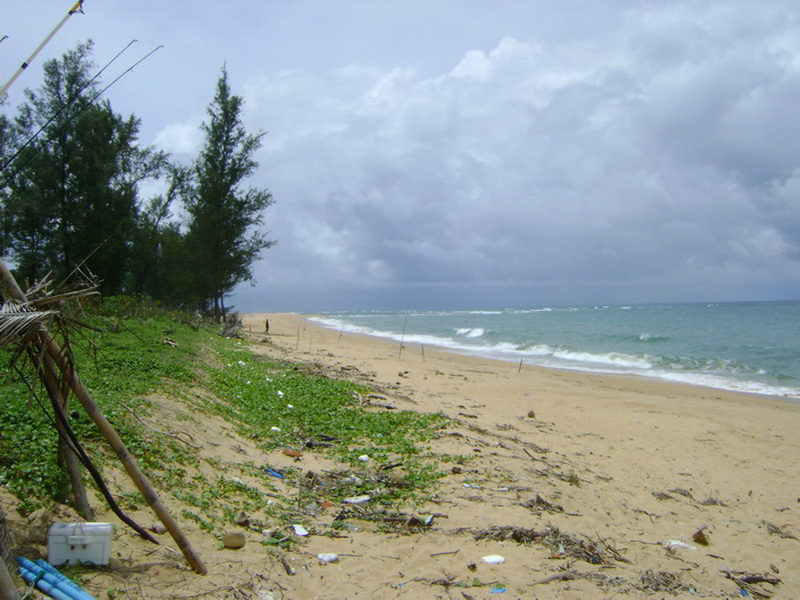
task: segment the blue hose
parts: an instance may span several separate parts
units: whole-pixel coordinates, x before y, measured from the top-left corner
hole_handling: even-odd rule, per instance
[[[20,574],[24,580],[35,585],[41,591],[49,595],[56,600],[97,600],[92,596],[84,591],[75,583],[51,566],[47,569],[23,557],[18,557],[19,569]]]
[[[62,579],[64,583],[75,590],[80,593],[77,597],[83,600],[94,600],[94,598],[83,590],[77,583],[62,573],[55,567],[45,560],[40,558],[35,561],[35,564],[44,570]],[[74,592],[72,597],[76,597]]]

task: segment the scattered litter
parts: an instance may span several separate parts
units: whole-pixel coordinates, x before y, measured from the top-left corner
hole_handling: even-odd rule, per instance
[[[507,591],[504,587],[498,584],[496,584],[491,588],[490,593],[496,594],[494,593],[503,593]]]
[[[265,468],[266,473],[271,476],[274,477],[281,479],[284,479],[284,475],[278,471],[275,470],[271,468]]]
[[[295,534],[302,537],[303,536],[307,536],[309,533],[305,527],[299,524],[293,524],[292,527],[294,531]]]
[[[370,495],[364,494],[366,495],[362,495],[346,498],[342,502],[349,504],[358,504],[366,502],[372,499]]]
[[[669,540],[666,544],[667,549],[671,550],[673,549],[680,548],[684,549],[697,550],[697,548],[686,543],[681,541],[675,540]]]
[[[482,562],[489,564],[501,564],[505,562],[505,558],[500,555],[488,555],[481,558]]]
[[[325,565],[331,563],[339,563],[339,555],[335,553],[322,553],[317,555],[318,560],[320,565]]]
[[[364,454],[365,455],[362,455],[358,456],[358,460],[362,462],[367,462],[371,459],[370,458],[369,456]]]
[[[710,542],[704,531],[707,526],[703,525],[693,534],[692,538],[694,542],[700,545],[706,546],[710,544]]]
[[[752,573],[744,571],[738,571],[724,570],[725,577],[735,582],[739,588],[740,595],[744,597],[770,598],[776,593],[771,588],[767,588],[762,584],[769,584],[775,587],[783,581],[780,578],[772,577],[765,573]]]
[[[291,404],[287,404],[286,408],[290,410],[294,409],[294,406]]]
[[[290,457],[297,458],[302,456],[304,454],[300,451],[291,449],[284,449],[282,452],[283,455]]]
[[[280,428],[276,426],[272,426],[270,429],[271,431],[276,432],[281,432],[281,430]]]
[[[500,542],[507,541],[512,541],[523,544],[536,542],[544,545],[550,549],[552,558],[556,559],[575,558],[596,565],[613,565],[614,561],[623,562],[630,562],[622,556],[614,547],[613,542],[606,539],[581,539],[561,532],[558,528],[550,526],[541,531],[514,526],[494,526],[474,533],[475,540],[487,539]]]

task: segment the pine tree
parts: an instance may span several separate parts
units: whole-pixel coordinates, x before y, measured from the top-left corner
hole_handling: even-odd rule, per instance
[[[114,113],[108,102],[92,103],[98,91],[98,82],[92,80],[91,40],[64,54],[62,59],[45,62],[43,84],[38,91],[26,90],[27,102],[21,106],[15,122],[14,146],[23,149],[15,160],[5,166],[2,175],[8,181],[7,216],[10,222],[11,254],[17,264],[17,276],[23,280],[34,281],[53,270],[61,277],[70,275],[77,268],[86,268],[99,278],[101,293],[110,294],[122,292],[138,208],[138,187],[142,180],[157,176],[166,163],[165,155],[137,145],[139,120],[134,117],[124,118]]]
[[[214,98],[208,109],[209,121],[201,126],[205,136],[204,146],[192,169],[192,184],[184,199],[184,204],[189,217],[185,241],[188,256],[191,262],[191,293],[196,304],[220,320],[225,314],[224,298],[238,283],[252,279],[252,266],[262,251],[274,245],[258,227],[263,223],[263,211],[274,202],[269,191],[253,188],[242,189],[242,182],[256,171],[258,164],[253,156],[262,144],[263,132],[249,134],[242,124],[242,98],[231,93],[227,72],[223,66]]]

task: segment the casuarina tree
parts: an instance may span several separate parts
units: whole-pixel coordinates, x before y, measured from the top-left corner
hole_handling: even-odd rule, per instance
[[[269,239],[261,228],[264,210],[273,203],[272,195],[267,190],[243,186],[245,180],[256,172],[258,166],[255,155],[262,143],[265,132],[248,133],[242,122],[243,99],[231,93],[227,71],[224,66],[216,86],[216,93],[207,111],[208,119],[202,126],[205,139],[203,148],[192,166],[190,183],[185,187],[183,202],[188,218],[184,243],[189,264],[190,286],[194,304],[221,319],[225,313],[225,296],[240,282],[252,280],[252,267],[262,251],[276,243]]]
[[[133,116],[125,118],[115,113],[108,102],[95,102],[100,84],[91,75],[94,66],[90,58],[93,44],[89,41],[64,54],[61,59],[48,61],[44,66],[44,81],[38,91],[26,91],[27,101],[21,106],[13,128],[13,140],[8,144],[17,150],[12,154],[7,147],[5,154],[13,156],[13,160],[4,160],[1,176],[6,185],[11,251],[20,280],[33,282],[52,270],[64,278],[80,267],[92,272],[101,280],[100,289],[105,295],[123,291],[138,205],[138,188],[143,179],[157,176],[166,163],[165,155],[137,145],[139,120]]]

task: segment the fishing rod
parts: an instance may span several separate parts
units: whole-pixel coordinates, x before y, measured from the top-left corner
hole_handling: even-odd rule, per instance
[[[81,93],[86,89],[114,62],[132,45],[138,41],[134,39],[115,56],[101,69],[79,89],[75,93],[72,97],[65,102],[37,131],[16,150],[16,152],[0,166],[0,172],[4,171],[21,153],[27,147],[65,110],[80,97]]]
[[[77,12],[83,13],[83,4],[84,0],[78,0],[74,6],[69,11],[49,34],[39,45],[28,58],[26,61],[24,61],[7,83],[0,89],[0,99],[4,96],[8,90],[36,57],[39,53],[50,41],[63,26],[71,16]]]
[[[163,48],[163,45],[159,45],[130,66],[96,94],[84,105],[79,108],[73,115],[69,117],[63,125],[62,129],[96,101],[99,97],[109,89],[123,77],[161,48]],[[54,135],[48,138],[43,145],[37,148],[27,159],[24,163],[20,165],[9,175],[4,180],[0,189],[6,187],[11,180],[33,159],[35,155],[53,139]],[[6,168],[10,162],[9,160],[2,168]]]

